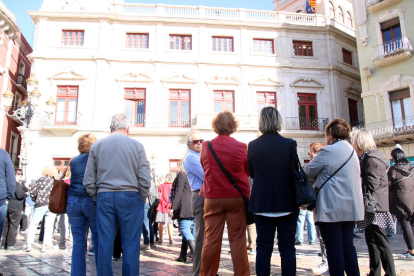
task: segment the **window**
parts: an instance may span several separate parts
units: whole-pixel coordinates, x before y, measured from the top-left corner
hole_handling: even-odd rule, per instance
[[[169,162],[169,174],[170,172],[173,176],[174,179],[179,171],[179,161],[181,160],[177,159],[170,159]]]
[[[61,170],[60,169],[68,166],[70,162],[70,158],[53,158],[53,166],[55,166],[57,170]]]
[[[223,91],[215,90],[214,93],[214,112],[219,112],[227,110],[233,112],[234,112],[234,91]]]
[[[169,127],[191,127],[190,116],[190,90],[180,89],[170,89],[170,99],[169,122]]]
[[[351,12],[347,12],[347,24],[349,27],[353,27],[352,18],[351,14],[349,13]]]
[[[273,40],[271,39],[253,39],[254,53],[267,54],[274,54]]]
[[[299,119],[300,129],[311,130],[318,130],[317,109],[316,94],[312,94],[298,93]]]
[[[412,126],[414,123],[413,112],[411,103],[410,92],[409,87],[404,89],[392,92],[389,92],[389,95],[391,104],[392,112],[394,123],[394,128],[399,128],[408,125]]]
[[[398,41],[398,40],[401,41],[401,36],[402,38],[400,23],[399,19],[398,17],[393,19],[386,22],[380,24],[383,38],[383,44],[387,44]]]
[[[296,13],[301,13],[303,11],[301,10],[297,10]]]
[[[190,35],[170,35],[170,49],[175,50],[192,50],[192,36]]]
[[[72,125],[76,124],[77,120],[77,110],[78,90],[78,86],[58,86],[56,113],[55,123],[58,124],[68,125]]]
[[[213,51],[224,52],[233,52],[233,38],[231,37],[212,37],[212,49]]]
[[[313,56],[312,43],[312,42],[294,41],[293,42],[293,51],[294,55],[299,56]]]
[[[343,11],[341,7],[338,7],[338,18],[340,22],[344,23],[344,18]]]
[[[20,61],[19,70],[19,76],[25,76],[25,71],[26,67],[24,62],[22,61]]]
[[[354,126],[358,121],[358,114],[357,101],[350,99],[348,99],[348,101],[349,113],[351,126]]]
[[[343,62],[344,62],[351,65],[353,64],[352,61],[352,52],[348,51],[349,50],[342,49],[343,57]]]
[[[329,12],[330,18],[335,18],[335,11],[334,6],[332,2],[329,2]]]
[[[16,91],[15,96],[13,110],[17,110],[18,109],[21,107],[22,96]]]
[[[148,49],[149,47],[149,36],[148,34],[132,33],[127,33],[127,37],[126,46],[128,48],[135,48]]]
[[[264,107],[266,107],[271,106],[276,107],[277,103],[276,94],[275,92],[257,92],[257,110],[259,115],[261,111]]]
[[[134,126],[139,127],[144,127],[145,117],[145,94],[146,90],[143,88],[125,88],[125,114],[134,122]]]
[[[63,30],[62,33],[62,45],[65,46],[83,46],[84,44],[84,31],[76,30]]]
[[[9,150],[10,157],[14,166],[19,166],[18,149],[19,139],[19,135],[11,131],[10,141]]]

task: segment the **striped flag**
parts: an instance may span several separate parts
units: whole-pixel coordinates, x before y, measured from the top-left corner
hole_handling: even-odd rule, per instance
[[[306,0],[306,9],[307,13],[315,13],[316,1],[317,0]]]
[[[309,3],[310,7],[314,9],[315,11],[316,5],[316,0],[310,0]]]

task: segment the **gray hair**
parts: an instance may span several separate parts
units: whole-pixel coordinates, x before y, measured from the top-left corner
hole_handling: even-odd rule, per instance
[[[259,129],[261,133],[276,133],[281,131],[282,127],[282,119],[280,114],[276,108],[272,107],[266,107],[261,110],[260,114],[259,123]]]
[[[192,135],[197,133],[200,134],[199,131],[190,131],[187,136],[186,142],[187,140],[187,145],[191,143],[192,141]]]
[[[119,130],[128,130],[129,121],[128,117],[124,114],[117,114],[112,117],[110,128],[112,133],[113,132]]]
[[[373,136],[370,131],[369,131],[365,129],[361,129],[359,130],[355,130],[351,132],[351,142],[353,146],[364,152],[376,148],[376,144]]]

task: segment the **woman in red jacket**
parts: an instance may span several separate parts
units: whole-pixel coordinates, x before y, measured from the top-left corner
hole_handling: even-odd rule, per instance
[[[246,220],[244,200],[242,196],[239,192],[230,182],[218,165],[211,153],[208,146],[208,141],[203,143],[201,158],[201,163],[203,167],[205,176],[203,184],[200,191],[200,196],[205,198],[204,214],[205,230],[200,275],[204,275],[209,276],[217,274],[219,266],[223,232],[225,223],[227,223],[228,234],[234,270],[234,274],[239,276],[250,275],[249,265],[247,256],[246,235]],[[250,198],[250,186],[248,180],[247,153],[247,148],[246,144],[240,142],[229,136],[237,131],[238,123],[230,111],[225,111],[217,114],[212,123],[212,128],[219,136],[211,141],[212,147],[218,158],[236,183],[240,188],[244,196]]]
[[[157,213],[156,217],[155,222],[159,223],[159,239],[158,243],[162,243],[163,239],[164,225],[167,224],[168,233],[169,237],[169,241],[172,245],[173,241],[173,219],[169,216],[169,212],[171,208],[171,204],[169,201],[169,197],[172,185],[173,180],[173,176],[171,174],[167,174],[165,179],[165,183],[160,185],[158,189],[159,198],[160,200],[159,204],[157,208]]]

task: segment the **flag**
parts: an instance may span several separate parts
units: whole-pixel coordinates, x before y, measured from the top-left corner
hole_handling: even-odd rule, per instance
[[[313,13],[311,14],[315,13],[316,1],[317,0],[306,0],[306,9],[307,13]]]

